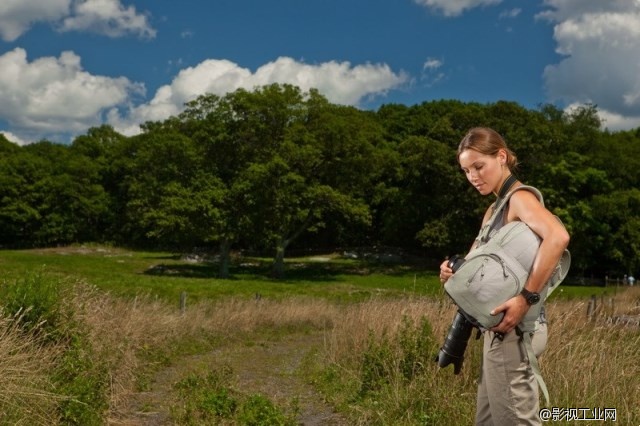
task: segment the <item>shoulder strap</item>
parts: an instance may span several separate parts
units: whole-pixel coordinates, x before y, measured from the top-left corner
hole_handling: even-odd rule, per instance
[[[481,229],[476,239],[477,244],[481,244],[486,243],[491,237],[490,233],[493,228],[494,223],[506,206],[511,196],[518,190],[527,190],[533,193],[544,206],[544,200],[542,195],[538,189],[532,186],[522,185],[513,189],[509,192],[501,199],[497,199],[494,205],[494,209],[491,216],[485,225]]]
[[[548,389],[541,374],[539,365],[537,359],[533,350],[532,341],[532,337],[530,333],[526,332],[520,332],[522,337],[524,346],[528,357],[530,366],[534,375],[545,398],[548,407],[550,405],[550,401]]]

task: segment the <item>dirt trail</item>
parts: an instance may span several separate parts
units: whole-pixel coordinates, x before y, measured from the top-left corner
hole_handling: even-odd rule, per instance
[[[233,387],[245,394],[261,393],[282,407],[291,406],[294,400],[299,412],[297,420],[300,425],[311,426],[321,425],[340,426],[349,424],[345,418],[334,412],[333,408],[323,400],[322,396],[299,376],[298,369],[305,358],[323,347],[323,337],[321,333],[297,334],[283,337],[277,340],[267,339],[254,341],[250,346],[245,344],[233,344],[205,355],[200,355],[183,360],[180,364],[161,371],[157,374],[151,386],[151,391],[135,395],[133,406],[137,407],[128,419],[124,419],[112,424],[125,425],[157,426],[172,424],[168,412],[170,392],[173,384],[185,377],[188,372],[203,368],[218,369],[227,365],[233,372]]]

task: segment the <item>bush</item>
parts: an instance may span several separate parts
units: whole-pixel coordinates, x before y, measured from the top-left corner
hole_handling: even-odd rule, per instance
[[[41,333],[53,341],[59,340],[64,326],[69,320],[71,312],[70,307],[64,304],[64,296],[68,288],[65,282],[49,276],[45,276],[44,271],[37,271],[28,274],[24,277],[13,282],[4,282],[0,289],[0,297],[5,315],[16,318],[19,325],[25,332],[32,332]]]
[[[429,322],[423,317],[418,325],[414,325],[410,319],[404,316],[399,331],[393,338],[389,338],[385,333],[378,341],[372,331],[370,331],[367,346],[362,357],[361,370],[361,381],[360,396],[364,397],[369,393],[379,391],[385,386],[399,379],[406,380],[412,380],[423,371],[427,363],[432,361],[436,348]]]

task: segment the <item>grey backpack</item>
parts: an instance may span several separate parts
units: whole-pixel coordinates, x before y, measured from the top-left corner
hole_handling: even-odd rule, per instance
[[[507,193],[496,207],[489,221],[484,225],[476,239],[478,245],[465,256],[464,261],[444,285],[445,290],[472,323],[482,329],[489,329],[501,322],[503,314],[491,315],[492,310],[514,296],[518,295],[525,285],[541,242],[540,238],[524,222],[516,221],[508,223],[497,230],[493,227],[494,222],[501,214],[512,194],[519,190],[528,190],[534,193],[543,204],[542,196],[536,188],[522,185]],[[567,275],[571,261],[569,250],[565,250],[554,272],[540,294],[543,302]],[[543,304],[539,303],[531,307],[519,326],[521,332],[533,332]]]

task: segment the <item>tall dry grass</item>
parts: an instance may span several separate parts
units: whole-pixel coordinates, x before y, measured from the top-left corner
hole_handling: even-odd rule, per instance
[[[327,356],[329,363],[339,369],[339,374],[352,389],[351,393],[334,396],[334,402],[351,411],[352,421],[357,425],[388,424],[473,424],[476,382],[482,345],[472,337],[466,351],[462,370],[459,375],[453,375],[453,366],[443,369],[436,366],[435,357],[456,313],[456,307],[447,299],[436,300],[424,297],[409,297],[399,300],[373,299],[350,307],[342,312],[342,319],[338,320],[328,339]],[[353,403],[364,369],[369,368],[361,362],[367,351],[371,351],[372,339],[380,340],[391,339],[388,368],[392,373],[388,375],[389,386],[360,399],[358,404]],[[407,347],[401,340],[393,340],[398,334],[407,333],[404,329],[409,324],[417,329],[424,318],[429,323],[432,336],[428,352],[421,361],[423,373],[408,379],[399,372],[399,361],[406,357]]]
[[[0,424],[14,424],[47,425],[52,423],[51,414],[60,398],[54,392],[49,376],[50,371],[60,353],[58,347],[51,345],[42,345],[42,336],[24,331],[18,324],[17,318],[0,316]]]
[[[542,373],[551,395],[551,406],[563,409],[576,408],[615,408],[619,423],[633,425],[640,424],[640,326],[615,324],[615,317],[640,315],[640,288],[624,289],[610,300],[598,301],[602,306],[593,316],[587,316],[589,300],[558,301],[548,303],[549,337],[547,347],[540,360]],[[367,349],[367,341],[372,333],[379,337],[386,333],[397,333],[404,315],[416,322],[424,315],[432,326],[434,337],[443,341],[455,310],[450,304],[426,299],[404,300],[372,300],[345,311],[343,320],[337,320],[328,346],[328,360],[344,369],[341,375],[359,379],[358,363]],[[472,336],[462,371],[459,376],[452,375],[451,368],[441,369],[431,364],[422,376],[408,383],[393,377],[391,388],[384,396],[386,407],[360,407],[359,417],[362,424],[383,424],[391,420],[379,411],[394,411],[409,404],[407,399],[436,399],[434,406],[442,412],[425,420],[423,424],[472,424],[474,415],[476,379],[479,372],[481,348]],[[571,424],[562,419],[548,424]],[[415,419],[406,420],[406,424],[418,424]],[[405,424],[401,418],[395,417],[399,424]]]
[[[263,298],[259,300],[234,298],[188,305],[184,315],[176,305],[142,296],[132,299],[120,299],[80,284],[76,289],[74,301],[77,320],[85,324],[93,351],[109,374],[107,423],[118,424],[127,416],[128,402],[137,390],[140,371],[150,368],[145,354],[190,340],[209,339],[221,342],[249,338],[254,334],[314,329],[325,332],[324,368],[332,368],[339,373],[327,397],[349,412],[354,424],[468,424],[473,423],[476,381],[480,364],[481,342],[472,339],[467,349],[465,363],[459,376],[454,375],[451,367],[439,368],[432,360],[445,336],[455,313],[455,307],[447,300],[422,297],[408,297],[401,299],[375,298],[356,304],[337,304],[319,299],[298,297],[276,301]],[[616,408],[620,424],[640,424],[640,328],[612,325],[609,313],[602,311],[597,318],[586,318],[588,301],[556,301],[548,304],[550,334],[547,349],[541,359],[542,371],[550,391],[553,406]],[[0,317],[0,412],[14,412],[10,419],[0,417],[0,423],[18,424],[29,418],[29,424],[42,424],[56,404],[56,396],[50,392],[47,373],[55,363],[58,355],[55,347],[40,345],[35,337],[26,336],[14,327],[10,319]],[[410,323],[417,329],[424,318],[431,327],[431,339],[420,373],[410,377],[399,375],[390,377],[384,389],[360,399],[354,397],[362,377],[362,359],[375,343],[387,339],[398,344],[390,346],[387,363],[392,367],[399,367],[403,343],[394,340]],[[615,303],[618,314],[635,312],[640,303],[640,288],[617,293]]]
[[[587,316],[589,301],[560,301],[549,304],[549,338],[547,348],[541,359],[541,369],[551,393],[552,406],[568,408],[616,408],[618,423],[635,425],[640,423],[640,327],[636,325],[616,324],[614,318],[619,315],[637,316],[640,312],[640,288],[632,288],[624,291],[614,297],[611,303],[605,299],[604,307],[610,306],[616,307],[615,312],[604,309],[600,310],[593,316]]]
[[[110,375],[108,421],[116,425],[127,417],[128,403],[137,390],[140,372],[148,368],[144,354],[150,351],[159,350],[184,342],[204,339],[219,340],[240,339],[260,330],[298,329],[302,328],[323,329],[332,327],[337,315],[338,308],[323,300],[299,298],[276,301],[265,299],[257,300],[231,298],[215,302],[203,302],[186,307],[186,312],[181,313],[177,306],[150,297],[142,296],[131,299],[116,298],[94,290],[84,290],[78,293],[76,304],[82,306],[80,318],[88,327],[91,344],[97,355],[107,367]]]

